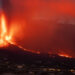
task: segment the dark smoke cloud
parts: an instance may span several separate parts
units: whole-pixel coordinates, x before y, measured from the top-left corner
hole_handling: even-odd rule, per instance
[[[45,52],[52,51],[49,49],[57,49],[59,48],[64,49],[68,49],[64,52],[74,56],[74,54],[75,50],[74,52],[75,46],[74,48],[75,42],[75,34],[74,36],[75,32],[75,2],[71,0],[72,1],[68,0],[65,1],[61,0],[10,0],[11,2],[12,9],[11,18],[12,16],[11,21],[12,23],[16,23],[13,25],[17,25],[17,27],[19,26],[19,31],[18,28],[17,29],[18,31],[15,33],[20,33],[20,35],[19,36],[15,36],[17,43],[22,45],[24,47],[30,49],[38,50],[38,49],[42,51],[40,52]],[[53,51],[56,52],[56,51],[57,50]]]

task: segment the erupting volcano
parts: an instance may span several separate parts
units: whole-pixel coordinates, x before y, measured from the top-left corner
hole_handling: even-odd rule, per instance
[[[66,4],[65,1],[55,1],[47,0],[49,1],[43,0],[0,0],[0,75],[4,75],[8,74],[15,75],[37,75],[61,75],[59,74],[66,75],[72,75],[72,73],[75,74],[75,53],[74,54],[73,51],[75,52],[75,47],[74,48],[75,39],[75,35],[74,37],[75,31],[75,21],[72,25],[71,19],[74,17],[70,17],[70,21],[68,17],[72,15],[69,15],[71,8],[73,8],[71,3],[67,1],[66,0]]]
[[[8,34],[7,25],[6,18],[4,13],[2,13],[0,18],[1,20],[0,29],[1,27],[0,32],[0,47],[8,47],[10,43],[11,44],[12,44],[16,46],[17,46],[23,50],[26,51],[38,54],[40,54],[40,51],[32,50],[26,49],[19,45],[18,45],[14,42],[11,40],[13,39],[12,34],[10,31]],[[61,54],[63,53],[58,53],[58,55],[62,57],[70,58],[72,57],[67,54],[63,54],[65,53]],[[10,35],[10,33],[11,33],[11,34]]]
[[[40,54],[40,51],[32,50],[26,49],[19,45],[18,45],[14,42],[11,40],[13,39],[12,34],[8,34],[11,33],[11,32],[8,33],[6,20],[5,15],[3,12],[1,15],[1,25],[0,23],[1,28],[0,31],[1,29],[0,34],[0,47],[8,47],[10,43],[11,44],[12,44],[16,46],[17,46],[23,50],[26,51],[38,54]],[[70,58],[72,57],[67,54],[62,53],[58,53],[58,55],[62,57]]]
[[[0,27],[1,27],[0,31],[1,29],[0,34],[0,47],[8,47],[10,43],[11,44],[12,44],[16,46],[17,46],[23,50],[26,51],[39,54],[41,53],[39,51],[31,50],[26,49],[19,45],[18,45],[14,42],[12,40],[13,38],[11,33],[10,35],[11,32],[8,33],[6,20],[5,15],[3,12],[1,15],[1,22]]]
[[[26,3],[28,4],[26,5],[27,4],[23,4],[25,5],[23,6],[29,10],[26,12],[24,8],[23,10],[24,10],[22,14],[19,10],[22,10],[20,8],[20,6],[19,4],[18,5],[16,4],[16,3],[21,3],[21,2],[17,1],[15,2],[15,0],[14,1],[12,0],[0,0],[0,48],[5,47],[9,47],[9,44],[15,45],[16,46],[22,49],[22,50],[34,53],[40,54],[41,53],[39,52],[44,53],[46,52],[48,55],[48,52],[51,52],[51,55],[52,54],[56,54],[62,57],[64,57],[68,58],[72,56],[67,55],[70,54],[70,51],[68,54],[66,53],[70,50],[65,51],[67,50],[63,50],[66,47],[64,47],[65,42],[67,40],[64,39],[63,38],[67,37],[67,35],[63,33],[61,33],[62,32],[64,31],[64,29],[63,27],[61,27],[60,31],[59,30],[60,27],[57,25],[53,25],[57,22],[51,24],[49,20],[49,22],[47,21],[44,22],[44,20],[46,20],[48,16],[48,21],[50,16],[51,18],[50,14],[51,11],[47,11],[45,10],[47,9],[41,10],[40,9],[42,8],[38,8],[40,7],[36,4],[34,4],[34,7],[33,4],[28,5],[29,3],[26,2],[30,2],[28,1],[25,2],[21,1],[24,3]],[[27,24],[24,22],[29,22],[27,23],[28,25],[27,29],[26,27],[26,34],[24,34],[25,30],[25,29],[22,28],[25,28],[25,24]],[[58,7],[53,10],[56,10],[57,9],[59,13],[59,9],[60,11],[63,11],[65,13],[63,8],[63,10],[60,10],[61,9]],[[35,5],[37,5],[37,7],[40,11],[36,10]],[[46,8],[50,9],[50,6],[46,7],[47,5],[43,7],[43,8],[47,7]],[[60,37],[59,34],[61,34],[59,33],[64,34],[60,36],[62,36],[62,37],[61,39]],[[58,50],[59,48],[63,48],[61,51],[60,49],[60,53]],[[31,5],[33,6],[31,6],[32,8],[32,9],[28,7]],[[53,5],[52,6],[50,1],[50,3],[51,7],[55,5]],[[21,16],[18,16],[17,13],[20,15],[21,13]],[[19,9],[17,10],[19,11],[16,10],[17,8],[18,6]],[[38,3],[36,1],[36,0],[35,1],[34,3]],[[49,40],[51,40],[52,38],[52,41],[49,42]],[[62,42],[62,38],[64,41],[65,40],[64,42]],[[53,50],[55,51],[49,49],[53,49],[54,48],[56,48]],[[41,4],[39,0],[38,2]],[[58,4],[60,5],[60,1]],[[60,41],[59,39],[56,38],[60,38]],[[26,13],[26,17],[25,14],[25,12]],[[28,12],[29,14],[28,13],[28,17],[27,14]],[[20,34],[20,35],[18,34],[19,32]],[[55,4],[57,5],[56,2]],[[15,7],[17,7],[16,8],[15,10]],[[49,14],[47,13],[48,12],[49,12]],[[40,14],[43,13],[45,14]],[[32,16],[30,15],[31,14],[32,14]],[[17,19],[20,18],[22,19]],[[19,22],[21,21],[22,23]],[[12,24],[7,24],[10,23]],[[58,37],[55,36],[57,35]],[[51,3],[53,4],[53,2]],[[33,17],[33,21],[32,19]],[[15,22],[14,20],[15,18]],[[38,27],[37,25],[38,23]],[[63,28],[63,29],[63,30],[61,29]],[[63,45],[64,45],[63,47],[62,45]],[[47,50],[51,50],[49,51]],[[53,51],[52,53],[51,51]],[[63,53],[61,52],[63,51]],[[30,13],[29,12],[30,12],[32,13]],[[36,15],[37,14],[39,15]],[[41,19],[43,20],[40,20]],[[47,25],[48,24],[50,25]],[[56,31],[58,32],[55,32]],[[16,34],[18,35],[15,35]],[[25,42],[22,42],[23,41]],[[28,49],[25,49],[26,48]],[[33,49],[35,50],[32,50]]]

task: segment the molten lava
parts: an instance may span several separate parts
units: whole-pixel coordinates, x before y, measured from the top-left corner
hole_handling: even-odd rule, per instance
[[[10,41],[12,37],[9,35],[8,34],[6,24],[6,19],[4,14],[2,12],[0,19],[1,19],[0,28],[1,28],[0,31],[0,47],[8,46],[8,44]]]
[[[59,53],[58,55],[62,57],[71,58],[72,58],[72,57],[66,54],[63,54]]]

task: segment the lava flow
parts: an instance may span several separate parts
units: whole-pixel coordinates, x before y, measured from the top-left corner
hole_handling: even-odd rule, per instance
[[[59,53],[58,55],[62,57],[71,58],[73,58],[71,56],[67,54],[63,54]]]

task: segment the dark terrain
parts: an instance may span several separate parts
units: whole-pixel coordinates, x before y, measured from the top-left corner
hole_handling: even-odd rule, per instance
[[[60,57],[60,56],[53,54],[55,55],[51,54],[52,55],[44,54],[37,54],[25,51],[18,47],[14,45],[9,45],[9,47],[0,48],[0,73],[4,75],[12,75],[12,73],[15,75],[15,74],[18,75],[53,75],[53,74],[55,75],[66,75],[64,74],[69,75],[73,75],[71,74],[75,75],[75,59],[73,58]],[[52,74],[50,73],[54,73]],[[43,73],[45,74],[42,74]],[[61,73],[63,74],[60,74]]]

